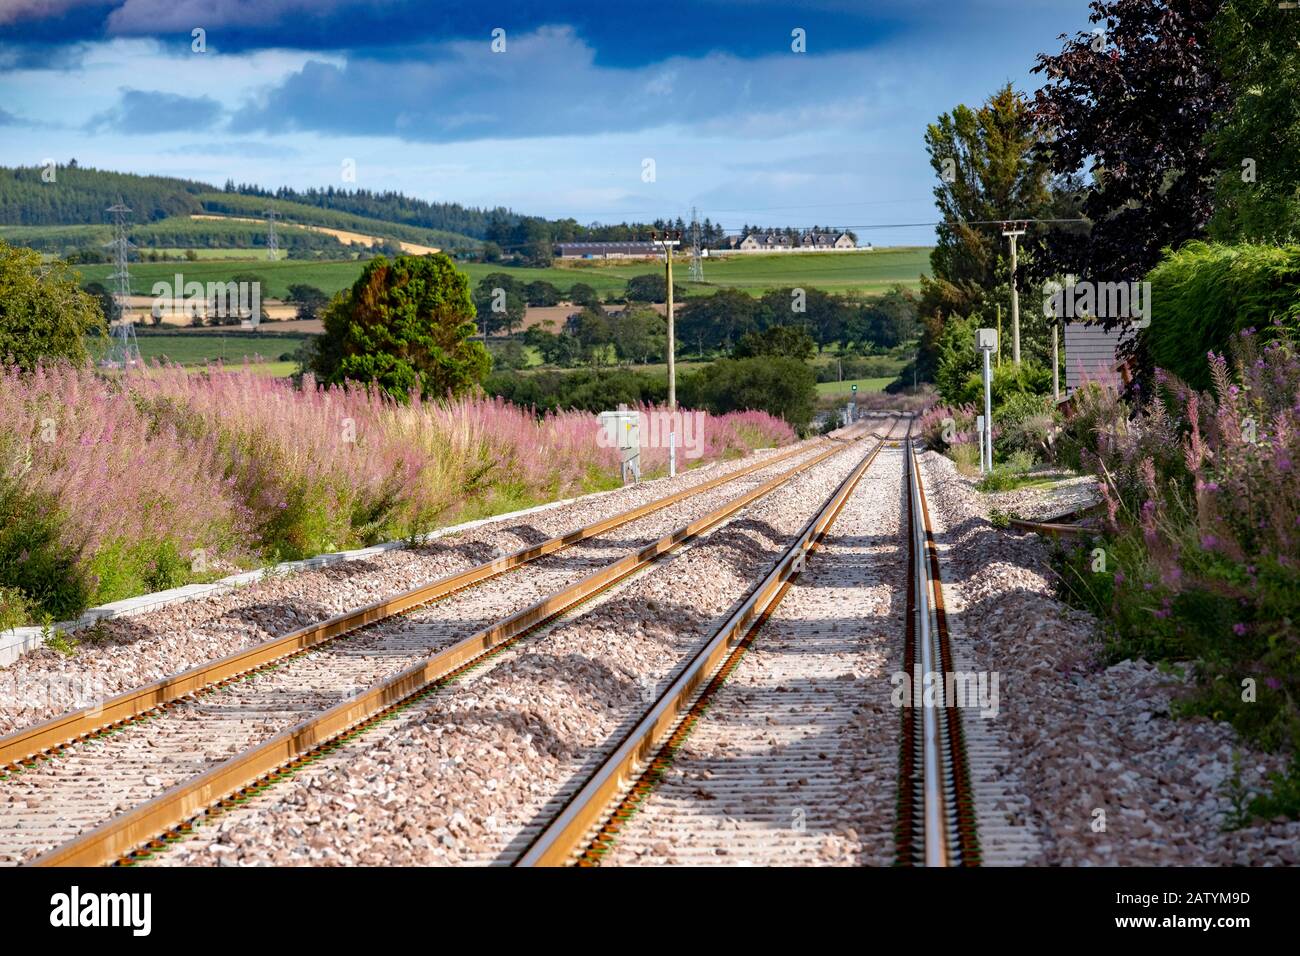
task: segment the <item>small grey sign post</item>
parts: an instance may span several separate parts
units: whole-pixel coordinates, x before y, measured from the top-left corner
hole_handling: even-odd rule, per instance
[[[640,456],[639,413],[622,405],[618,411],[601,412],[598,417],[609,447],[616,447],[620,449],[621,471],[624,484],[634,483],[640,481]]]

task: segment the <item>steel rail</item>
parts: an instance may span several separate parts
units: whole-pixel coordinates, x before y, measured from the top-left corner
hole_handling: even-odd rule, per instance
[[[687,713],[697,692],[743,640],[768,617],[796,575],[805,555],[822,540],[866,470],[887,442],[882,439],[852,470],[745,601],[699,650],[673,683],[657,699],[643,717],[535,838],[527,845],[515,864],[521,866],[566,866],[608,815],[606,811],[623,792],[637,783],[641,769],[651,763],[660,746]]]
[[[647,763],[637,779],[599,827],[576,861],[578,866],[599,866],[605,853],[610,850],[623,826],[640,808],[673,762],[678,751],[692,732],[697,723],[759,635],[763,626],[782,601],[797,575],[785,582],[762,617],[737,644],[713,674],[704,690],[697,695],[686,713],[660,746],[654,758]],[[874,435],[891,448],[897,440],[888,435]],[[809,554],[820,549],[824,537],[813,541]],[[909,420],[906,438],[910,436],[913,422]]]
[[[907,451],[913,577],[910,590],[914,605],[912,627],[914,650],[910,658],[914,665],[911,707],[921,706],[922,722],[918,732],[914,715],[903,723],[914,739],[901,741],[906,755],[910,748],[920,757],[913,770],[920,773],[922,821],[919,852],[915,844],[917,836],[907,799],[916,800],[915,779],[900,780],[906,798],[900,804],[900,863],[909,864],[915,857],[929,867],[978,866],[980,859],[975,814],[969,778],[961,713],[957,702],[947,700],[948,678],[955,673],[936,544],[915,445],[908,440]],[[938,702],[929,698],[938,693]],[[905,756],[902,766],[910,766]]]
[[[289,764],[300,762],[366,722],[381,718],[424,692],[449,675],[461,671],[608,588],[799,475],[850,446],[837,444],[628,556],[479,631],[362,692],[173,787],[158,796],[39,856],[27,865],[48,866],[92,866],[121,860],[140,846],[176,836],[176,828],[219,803],[277,778]]]
[[[909,442],[905,456],[908,467],[909,502],[911,513],[911,549],[914,579],[915,613],[914,633],[919,653],[919,673],[913,673],[913,706],[919,690],[923,696],[927,681],[937,670],[931,602],[933,591],[926,558],[926,524],[922,510],[919,471],[914,451]],[[946,867],[949,861],[947,817],[938,710],[923,700],[921,728],[922,746],[922,807],[924,862],[928,867]]]
[[[737,470],[540,543],[362,607],[298,629],[255,646],[194,667],[173,676],[125,692],[100,703],[72,711],[0,738],[0,769],[32,765],[36,759],[108,729],[114,729],[182,699],[236,679],[329,640],[427,604],[604,533],[693,496],[783,461],[809,448],[803,444]]]

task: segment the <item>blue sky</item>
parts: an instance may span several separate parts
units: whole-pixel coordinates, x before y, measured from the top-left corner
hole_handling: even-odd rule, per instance
[[[443,2],[439,0],[0,0],[0,165],[33,165],[51,157],[111,169],[276,185],[361,187],[590,222],[687,216],[692,205],[732,230],[744,223],[847,226],[879,245],[931,242],[931,227],[876,228],[934,220],[933,177],[921,140],[927,123],[959,102],[978,103],[1007,80],[1030,92],[1034,54],[1059,50],[1058,34],[1088,28],[1086,0],[696,0],[692,2]],[[792,51],[794,30],[804,30],[806,53]],[[203,29],[206,52],[193,51],[195,29]],[[491,49],[495,30],[504,31],[504,52]]]

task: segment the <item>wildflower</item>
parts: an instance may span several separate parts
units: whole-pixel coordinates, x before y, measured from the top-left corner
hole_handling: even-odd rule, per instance
[[[1121,571],[1117,571],[1114,575],[1114,584],[1117,586],[1121,585],[1126,581],[1125,575]]]
[[[1204,535],[1201,539],[1202,548],[1208,551],[1215,549],[1219,543],[1219,541],[1215,535]]]
[[[1269,677],[1264,680],[1266,686],[1271,690],[1276,691],[1280,690],[1282,685],[1280,680],[1274,677]]]
[[[1239,622],[1233,625],[1233,631],[1238,636],[1244,636],[1247,629],[1245,624]]]

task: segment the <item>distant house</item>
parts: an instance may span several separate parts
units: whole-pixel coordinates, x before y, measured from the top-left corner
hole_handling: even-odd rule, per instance
[[[788,234],[775,232],[761,233],[749,233],[737,241],[730,242],[730,247],[741,252],[784,251],[831,251],[857,248],[854,240],[845,232],[834,234],[820,231],[816,232],[808,231],[799,236],[796,242]]]
[[[652,258],[662,254],[663,244],[650,241],[621,241],[619,242],[586,242],[558,243],[555,247],[555,255],[560,258],[573,259]],[[675,247],[679,245],[678,240],[672,240],[669,244]]]

